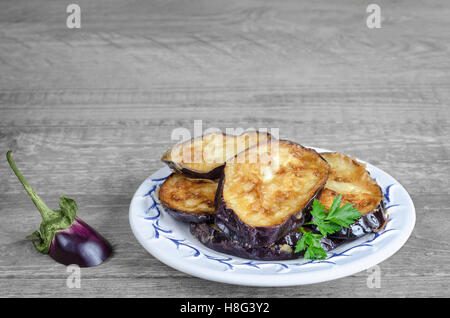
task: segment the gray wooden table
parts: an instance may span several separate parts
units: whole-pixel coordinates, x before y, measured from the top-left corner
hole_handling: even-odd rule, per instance
[[[56,207],[58,195],[65,194],[76,199],[80,208],[79,215],[108,238],[114,246],[116,254],[106,263],[96,268],[82,269],[81,289],[66,287],[67,268],[39,254],[24,237],[38,228],[41,218],[4,159],[0,160],[0,296],[152,297],[157,296],[235,297],[368,296],[375,297],[450,296],[450,246],[448,242],[450,205],[450,6],[448,1],[376,1],[381,8],[382,26],[379,30],[366,27],[366,4],[360,1],[212,1],[76,0],[81,8],[81,29],[67,29],[66,1],[0,1],[0,151],[14,149],[17,163],[36,190],[50,205]],[[162,166],[159,155],[172,144],[171,131],[179,126],[193,130],[194,120],[203,120],[203,127],[280,128],[280,136],[308,145],[341,151],[370,162],[394,176],[409,191],[417,210],[416,228],[406,244],[396,255],[381,263],[381,288],[367,288],[367,271],[327,283],[285,288],[250,288],[205,281],[170,268],[148,254],[132,235],[128,220],[128,209],[133,193],[144,179]]]

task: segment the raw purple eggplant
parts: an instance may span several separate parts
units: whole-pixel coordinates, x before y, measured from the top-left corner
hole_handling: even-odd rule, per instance
[[[76,264],[82,267],[92,267],[100,264],[110,256],[112,251],[111,245],[96,231],[81,219],[76,217],[70,227],[56,232],[54,237],[50,246],[49,255],[58,262],[65,265]]]
[[[74,200],[65,196],[61,196],[59,202],[60,210],[51,210],[34,191],[18,169],[12,157],[12,152],[8,151],[6,157],[12,169],[42,216],[42,220],[39,231],[36,231],[27,237],[33,240],[33,244],[38,251],[44,254],[49,254],[54,260],[65,265],[76,264],[82,267],[89,267],[99,265],[109,257],[112,252],[112,248],[108,241],[87,224],[80,219],[76,217],[78,207]]]

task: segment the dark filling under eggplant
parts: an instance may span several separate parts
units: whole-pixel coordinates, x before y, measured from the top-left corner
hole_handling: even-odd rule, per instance
[[[190,223],[190,232],[203,244],[207,247],[219,252],[248,259],[268,261],[273,260],[286,260],[299,258],[305,253],[303,251],[295,253],[295,248],[298,241],[302,238],[302,233],[295,231],[290,233],[269,246],[265,247],[261,246],[252,246],[233,239],[228,236],[214,225],[205,223]],[[337,240],[333,240],[325,237],[321,242],[323,248],[327,251],[329,251],[337,247]]]
[[[293,231],[269,246],[253,246],[239,241],[229,233],[225,233],[214,224],[200,223],[190,223],[190,232],[203,244],[207,247],[219,252],[248,259],[269,261],[272,260],[286,260],[295,259],[303,256],[304,251],[295,253],[295,248],[302,235],[300,231]],[[382,202],[376,210],[363,216],[348,228],[344,228],[340,231],[321,239],[321,246],[328,252],[350,241],[357,239],[382,227],[385,221],[384,212],[384,205]],[[311,226],[305,226],[312,231],[318,233],[317,229]]]

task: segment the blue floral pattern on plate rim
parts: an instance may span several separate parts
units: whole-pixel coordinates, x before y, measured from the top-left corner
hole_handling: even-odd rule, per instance
[[[390,216],[386,225],[382,231],[367,235],[357,240],[347,243],[328,253],[327,260],[307,260],[302,258],[286,261],[258,261],[239,258],[214,251],[204,246],[189,233],[188,225],[174,220],[166,213],[158,200],[157,195],[158,188],[170,174],[171,170],[166,167],[160,170],[145,181],[137,191],[130,206],[130,221],[135,235],[144,247],[155,256],[159,254],[161,260],[167,264],[178,269],[203,278],[226,282],[241,284],[234,279],[227,279],[221,276],[225,272],[235,273],[240,272],[249,274],[254,273],[264,274],[291,273],[299,274],[317,270],[326,272],[333,271],[333,267],[343,267],[349,265],[346,259],[359,258],[369,254],[379,254],[382,245],[386,245],[386,241],[396,240],[395,251],[383,253],[384,257],[376,262],[372,266],[391,255],[405,243],[411,232],[415,222],[415,213],[413,204],[406,191],[396,180],[381,170],[367,163],[367,168],[383,189],[387,209]],[[316,282],[326,280],[319,278],[293,281],[273,282],[266,282],[258,283],[254,281],[245,283],[242,285],[269,286],[282,286]],[[218,275],[216,279],[210,275],[203,275],[195,270],[183,270],[182,262],[195,263],[194,259],[201,259],[200,267],[205,267],[209,270],[216,270]],[[408,211],[409,222],[397,222],[403,215],[397,211]],[[159,244],[164,245],[164,250],[168,255],[162,255],[162,251],[156,252],[155,247]],[[344,272],[356,272],[369,267],[365,262],[365,268],[360,269],[361,266],[355,266],[353,271],[349,270]],[[133,201],[139,201],[139,207],[133,209]],[[341,274],[334,277],[335,278],[346,276]],[[326,269],[317,267],[326,265]],[[221,265],[219,269],[216,265]],[[182,231],[178,230],[183,227]]]

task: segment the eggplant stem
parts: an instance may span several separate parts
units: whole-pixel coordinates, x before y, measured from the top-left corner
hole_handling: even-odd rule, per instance
[[[48,219],[49,216],[47,212],[50,210],[40,197],[38,196],[26,180],[25,178],[19,170],[16,165],[12,157],[12,152],[13,151],[9,150],[6,155],[8,163],[28,194],[44,220]]]

